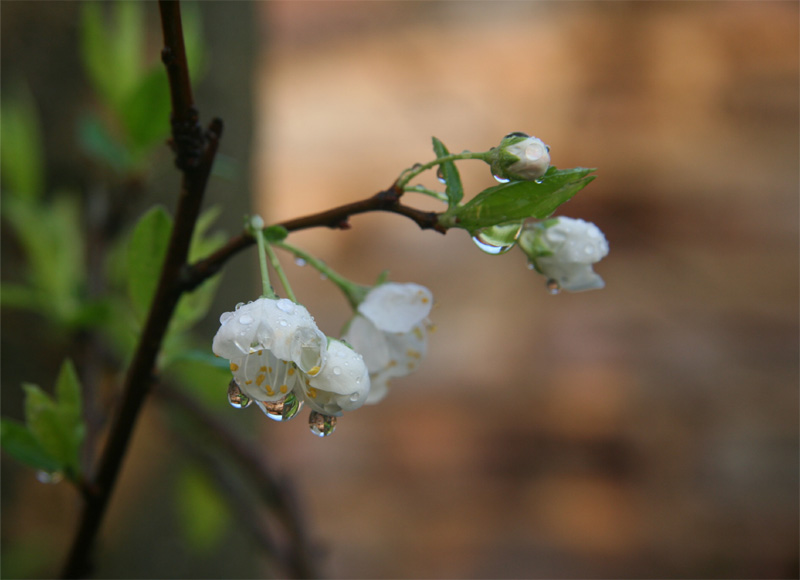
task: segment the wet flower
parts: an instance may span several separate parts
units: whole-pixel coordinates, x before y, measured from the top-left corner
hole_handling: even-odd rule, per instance
[[[287,299],[261,298],[220,316],[221,326],[214,338],[212,349],[216,355],[228,359],[236,383],[244,394],[255,401],[274,402],[292,392],[296,386],[302,385],[304,375],[316,377],[325,365],[327,353],[327,338],[318,328],[306,308]]]
[[[368,369],[371,382],[370,392],[366,400],[368,404],[376,403],[386,395],[388,379],[409,374],[417,368],[426,352],[428,328],[427,317],[431,310],[433,298],[430,290],[417,284],[386,283],[372,288],[358,307],[358,313],[350,322],[343,338],[362,355]]]
[[[490,164],[493,175],[500,180],[507,180],[528,181],[537,179],[543,176],[549,168],[550,162],[549,147],[538,138],[529,136],[524,133],[517,132],[505,136],[499,146],[491,150]]]
[[[306,376],[301,386],[305,401],[313,410],[327,416],[339,416],[344,411],[353,411],[364,404],[370,392],[370,379],[367,367],[361,355],[342,342],[331,338],[327,348],[327,360],[320,373],[314,376]]]
[[[572,292],[603,288],[605,284],[602,278],[593,271],[592,265],[600,260],[608,254],[609,248],[606,238],[595,224],[579,219],[559,217],[542,222],[526,224],[519,238],[518,245],[528,256],[535,269],[558,285],[555,289],[562,288]]]

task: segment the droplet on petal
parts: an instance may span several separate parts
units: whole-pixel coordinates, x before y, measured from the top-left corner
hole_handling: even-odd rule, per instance
[[[332,434],[336,427],[337,418],[333,416],[324,415],[315,411],[312,411],[309,416],[309,426],[311,433],[319,437],[326,437]]]
[[[561,287],[558,281],[554,279],[548,279],[546,283],[546,287],[548,292],[552,295],[556,295],[560,293]]]
[[[246,315],[242,315],[238,320],[239,323],[243,325],[247,325],[251,324],[254,320],[252,316]]]
[[[288,314],[292,314],[295,310],[295,304],[289,299],[284,298],[277,301],[276,306],[278,309]]]
[[[266,416],[273,420],[280,422],[285,422],[290,420],[297,415],[304,405],[304,401],[300,399],[292,392],[282,399],[270,402],[270,401],[261,402],[260,405]]]
[[[252,401],[246,394],[242,392],[235,380],[231,380],[228,388],[227,395],[230,405],[235,408],[240,409],[248,407]]]

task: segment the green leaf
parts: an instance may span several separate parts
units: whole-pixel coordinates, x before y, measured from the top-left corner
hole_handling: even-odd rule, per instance
[[[17,460],[35,469],[51,472],[59,471],[61,467],[60,463],[45,450],[34,435],[22,423],[5,418],[0,420],[0,441],[4,450]]]
[[[560,170],[551,168],[540,181],[517,181],[499,185],[485,190],[450,215],[443,216],[443,226],[463,228],[472,233],[482,228],[532,217],[542,219],[548,217],[560,206],[591,182],[595,176],[587,176],[595,169],[579,168]]]
[[[82,289],[85,282],[83,231],[78,198],[65,194],[56,194],[49,203],[35,203],[12,197],[3,200],[3,213],[8,223],[13,227],[26,254],[28,265],[27,275],[33,292],[38,295],[42,314],[52,316],[56,323],[70,325],[80,307]]]
[[[124,173],[132,164],[128,151],[108,130],[103,122],[95,114],[85,114],[79,119],[77,128],[78,136],[78,143],[85,153],[102,164],[106,164],[119,173]]]
[[[120,112],[122,123],[125,129],[129,145],[134,156],[146,153],[149,148],[155,144],[166,140],[170,133],[170,110],[171,106],[167,74],[163,66],[159,65],[150,70],[127,95],[122,103]]]
[[[41,298],[36,291],[28,286],[5,283],[0,286],[0,304],[4,307],[19,309],[37,309],[41,301]]]
[[[95,89],[113,110],[120,112],[124,99],[138,82],[140,74],[143,36],[144,32],[142,6],[137,2],[118,2],[112,3],[84,2],[82,6],[81,46],[84,65]],[[110,23],[102,12],[108,5],[115,13],[114,24]]]
[[[128,249],[128,292],[133,306],[134,314],[140,322],[144,321],[155,293],[170,237],[172,222],[171,218],[165,209],[160,206],[155,206],[142,216],[136,225],[132,233]]]
[[[220,402],[224,400],[227,387],[232,377],[228,360],[213,355],[208,348],[202,350],[198,348],[184,348],[174,353],[164,364],[164,373],[180,384],[185,391],[208,405],[211,410],[220,410]]]
[[[448,199],[449,207],[456,207],[463,197],[463,189],[459,173],[454,162],[449,161],[440,164],[440,168],[438,174],[445,180],[446,186],[446,194]],[[435,137],[433,137],[433,149],[438,158],[449,155],[449,152],[443,143]]]
[[[32,97],[27,89],[19,99],[5,98],[0,103],[0,116],[3,120],[0,124],[0,141],[3,145],[0,149],[0,168],[5,189],[12,194],[29,199],[39,199],[44,191],[43,151],[39,121]]]
[[[181,473],[176,483],[175,489],[178,512],[184,535],[190,547],[199,554],[210,548],[222,538],[226,528],[230,522],[230,514],[227,506],[219,491],[205,475],[196,469],[187,467]]]
[[[269,243],[282,242],[288,235],[288,231],[285,227],[278,225],[274,225],[268,227],[263,230],[263,234],[266,242]]]

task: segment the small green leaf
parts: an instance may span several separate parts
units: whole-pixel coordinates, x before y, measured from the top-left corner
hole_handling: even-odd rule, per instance
[[[0,141],[2,145],[0,152],[0,167],[5,188],[8,192],[18,196],[34,199],[40,198],[44,190],[43,151],[39,121],[32,96],[26,89],[20,98],[4,98],[0,104],[0,116],[3,120],[0,124]]]
[[[167,76],[164,67],[159,65],[141,78],[139,82],[128,94],[122,103],[120,112],[122,123],[125,129],[129,144],[134,156],[143,154],[152,146],[167,139],[170,133],[170,110],[171,106]]]
[[[128,291],[133,307],[134,313],[140,322],[144,321],[155,293],[168,244],[172,226],[172,221],[166,210],[160,206],[155,206],[141,217],[132,233],[128,249]]]
[[[27,427],[48,455],[49,455],[59,463],[59,470],[76,465],[78,458],[74,455],[73,438],[69,426],[63,421],[57,405],[50,397],[36,385],[24,384],[23,388],[26,393],[25,409]]]
[[[285,227],[278,225],[274,225],[268,227],[263,230],[263,234],[266,242],[269,243],[282,242],[288,235],[288,231]]]
[[[21,423],[5,418],[0,420],[0,441],[4,450],[10,455],[19,461],[35,469],[51,472],[59,471],[61,467],[60,463],[45,450],[34,435]]]
[[[230,515],[228,508],[219,491],[205,475],[196,469],[187,467],[181,473],[175,487],[176,501],[184,534],[190,547],[199,554],[210,548],[223,537],[224,532],[230,521]]]
[[[446,194],[448,199],[449,207],[456,207],[463,197],[463,189],[459,173],[454,162],[449,161],[440,164],[437,175],[444,179],[446,184]],[[433,148],[437,158],[440,158],[449,155],[449,152],[443,143],[437,138],[433,136]]]
[[[551,168],[540,181],[517,181],[499,185],[485,190],[450,215],[445,215],[443,226],[463,228],[472,233],[482,228],[528,218],[544,219],[549,216],[562,204],[568,200],[592,181],[595,176],[587,176],[595,169],[579,168],[560,170]]]

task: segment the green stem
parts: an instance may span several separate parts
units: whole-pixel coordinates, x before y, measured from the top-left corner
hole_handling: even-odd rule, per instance
[[[277,274],[286,293],[288,298],[293,302],[297,303],[297,300],[286,275],[271,244],[267,244],[265,248],[273,268]]]
[[[259,229],[253,232],[256,239],[258,250],[259,262],[261,273],[262,289],[263,293],[262,296],[268,298],[273,299],[277,298],[270,284],[266,252],[266,243],[264,239],[263,230]]]
[[[456,154],[452,154],[438,158],[425,164],[419,165],[404,171],[398,181],[396,186],[404,190],[406,185],[414,178],[425,171],[445,162],[455,161],[469,159],[477,159],[488,163],[489,151],[484,152],[464,152]]]
[[[412,192],[421,193],[427,195],[436,199],[440,201],[447,202],[448,200],[447,195],[441,192],[431,190],[421,185],[416,185],[414,186],[408,186],[404,188],[404,192]]]
[[[339,274],[322,261],[301,249],[284,242],[275,242],[274,245],[282,249],[291,253],[296,257],[304,261],[313,267],[335,284],[343,293],[354,310],[356,309],[370,288],[350,281]]]

